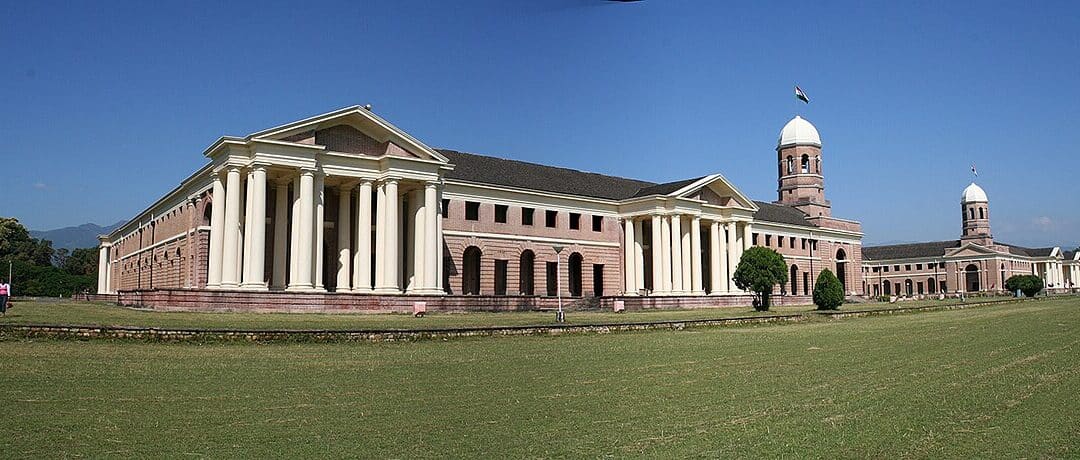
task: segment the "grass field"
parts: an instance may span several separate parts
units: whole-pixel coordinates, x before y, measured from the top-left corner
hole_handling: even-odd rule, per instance
[[[357,329],[392,329],[478,327],[555,324],[553,312],[456,313],[430,313],[421,319],[405,314],[304,314],[157,312],[118,307],[107,303],[67,302],[21,302],[4,317],[0,317],[0,324],[60,324],[106,326],[148,326],[169,328],[252,329],[258,330],[277,329],[319,329],[334,330]],[[799,314],[813,311],[813,306],[774,307],[768,312],[757,312],[749,307],[738,307],[711,309],[639,311],[620,313],[593,311],[574,311],[567,314],[568,324],[620,323],[671,320],[711,319],[724,317]],[[954,298],[944,301],[901,302],[897,304],[879,303],[849,304],[841,309],[877,309],[958,303]]]
[[[1077,457],[1080,453],[1080,303],[1075,297],[961,310],[780,325],[598,335],[509,337],[385,344],[164,344],[118,341],[2,341],[0,347],[0,456],[25,457],[256,457],[567,457],[632,456],[665,457]]]

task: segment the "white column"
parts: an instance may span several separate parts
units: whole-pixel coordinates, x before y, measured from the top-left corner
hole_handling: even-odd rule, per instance
[[[637,273],[635,250],[635,234],[634,221],[630,217],[624,220],[624,257],[623,261],[624,267],[624,295],[637,295],[637,289],[636,285]]]
[[[262,165],[255,165],[249,179],[252,184],[247,188],[250,192],[248,199],[250,203],[248,207],[251,213],[245,237],[249,253],[244,265],[249,268],[245,278],[244,287],[259,289],[266,289],[265,274],[265,254],[266,242],[265,238],[266,228],[266,178],[267,174],[266,167]]]
[[[727,292],[733,292],[737,290],[733,278],[739,260],[738,255],[738,239],[736,235],[737,231],[737,224],[733,222],[724,223],[724,231],[727,242],[727,269],[726,274]]]
[[[672,291],[677,294],[682,295],[689,286],[684,286],[683,279],[683,261],[682,240],[683,235],[680,215],[673,215],[668,217],[671,223],[669,243],[671,248],[671,265]]]
[[[426,292],[434,294],[440,293],[438,280],[439,272],[438,267],[439,253],[441,253],[439,229],[439,221],[441,217],[438,211],[439,204],[437,183],[427,182],[424,188],[424,246],[424,283],[423,287]]]
[[[300,290],[310,290],[314,288],[312,281],[313,268],[314,242],[313,228],[314,220],[314,171],[305,169],[300,172],[300,189],[299,218],[294,219],[298,221],[298,235],[296,257],[297,269],[292,283],[290,283],[289,289]]]
[[[313,277],[315,284],[315,289],[320,290],[324,290],[323,276],[324,260],[324,218],[325,190],[324,183],[325,175],[321,172],[316,172],[314,179],[314,188],[313,199],[315,208],[314,211],[314,251],[313,258],[315,262],[313,269],[314,271]]]
[[[749,222],[744,225],[743,236],[743,251],[747,250],[752,247],[753,243],[752,232],[752,226]]]
[[[227,172],[226,188],[224,234],[222,256],[222,270],[221,287],[237,288],[239,284],[239,268],[237,263],[239,258],[240,218],[240,193],[241,181],[239,168],[230,167]]]
[[[299,174],[292,179],[292,187],[290,229],[290,241],[289,274],[288,289],[303,289],[298,283],[300,269],[299,264],[301,201],[300,197],[301,183]]]
[[[695,216],[691,221],[690,233],[691,249],[692,290],[694,295],[704,295],[703,282],[703,275],[701,253],[701,223],[700,218]]]
[[[352,257],[351,252],[351,241],[352,237],[351,226],[351,184],[345,185],[344,184],[339,187],[339,204],[337,225],[338,235],[338,264],[336,288],[336,292],[349,292],[350,290]]]
[[[253,200],[254,173],[254,169],[249,169],[244,180],[244,194],[242,198],[244,209],[242,230],[240,236],[242,242],[241,273],[241,287],[249,287],[251,283],[251,265],[252,241],[248,234],[253,225],[253,213],[254,198]]]
[[[367,293],[372,291],[371,262],[371,232],[372,212],[371,205],[372,183],[365,179],[360,185],[357,199],[358,203],[357,223],[356,227],[357,237],[357,249],[354,258],[354,270],[355,276],[353,286],[353,291]]]
[[[99,248],[98,282],[97,294],[108,294],[107,279],[107,268],[109,256],[109,244],[102,243]]]
[[[386,182],[380,182],[377,187],[376,208],[376,230],[374,252],[375,250],[375,290],[385,289],[386,283],[386,256],[387,252],[386,239],[386,210],[387,206],[386,199]]]
[[[681,255],[682,269],[681,267],[683,293],[687,294],[692,292],[692,257],[691,244],[690,221],[685,217],[679,216],[681,233],[678,242],[681,246],[680,251]]]
[[[409,286],[409,290],[415,293],[422,292],[426,286],[425,247],[427,239],[426,230],[425,189],[418,189],[410,193],[411,242],[412,256],[411,265],[412,281]]]
[[[214,174],[213,181],[210,240],[207,282],[207,288],[216,288],[221,286],[222,269],[224,234],[224,223],[226,198],[225,187],[219,174]]]
[[[661,227],[660,242],[662,250],[662,254],[659,261],[662,274],[662,279],[661,292],[665,294],[670,294],[673,288],[672,279],[673,263],[672,265],[671,222],[668,216],[661,216]]]
[[[652,239],[651,243],[652,265],[653,292],[658,293],[663,291],[663,274],[662,267],[663,263],[662,232],[662,217],[654,214],[651,218],[651,231]]]
[[[384,252],[384,284],[379,289],[385,293],[400,293],[400,275],[398,267],[400,252],[398,237],[398,231],[400,200],[396,179],[390,179],[384,184],[385,198],[385,214],[381,222],[385,228],[384,237],[385,244],[378,248]]]
[[[443,227],[443,212],[442,189],[440,186],[437,190],[436,202],[438,205],[436,212],[436,219],[437,224],[436,229],[435,243],[437,259],[437,270],[436,287],[439,293],[445,293],[444,276]]]
[[[288,182],[279,179],[275,184],[274,242],[273,257],[272,281],[271,286],[276,289],[284,289],[286,281],[288,234]]]
[[[710,256],[710,272],[711,290],[710,294],[717,294],[726,292],[726,279],[724,272],[725,261],[721,260],[724,255],[724,247],[725,243],[720,237],[720,223],[714,220],[710,222],[709,228]]]
[[[643,219],[633,219],[635,237],[633,246],[635,265],[635,292],[639,292],[640,290],[645,288],[644,267],[643,231]]]

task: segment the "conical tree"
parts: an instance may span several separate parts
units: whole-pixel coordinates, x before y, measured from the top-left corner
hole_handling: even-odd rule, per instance
[[[814,287],[813,294],[813,301],[819,310],[836,310],[839,306],[843,304],[844,298],[843,287],[838,278],[828,269],[824,269],[819,275]]]
[[[788,279],[787,266],[782,256],[774,250],[763,247],[755,246],[745,251],[741,257],[733,277],[734,282],[739,289],[748,290],[755,293],[760,300],[754,308],[759,311],[767,311],[770,305],[770,295],[775,285],[786,283]]]

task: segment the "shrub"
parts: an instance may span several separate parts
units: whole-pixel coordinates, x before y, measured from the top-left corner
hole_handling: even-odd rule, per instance
[[[828,269],[824,269],[818,277],[813,290],[813,301],[819,310],[836,310],[844,302],[844,296],[843,287],[837,277]]]
[[[775,285],[782,285],[788,281],[787,266],[782,256],[774,250],[765,247],[755,246],[745,251],[741,257],[733,276],[733,280],[739,289],[752,291],[760,300],[755,302],[754,308],[758,311],[767,311],[769,307],[769,297]]]
[[[1043,281],[1040,277],[1033,275],[1014,275],[1007,279],[1005,283],[1005,288],[1012,292],[1021,291],[1026,297],[1034,297],[1038,292],[1042,290],[1044,286]]]

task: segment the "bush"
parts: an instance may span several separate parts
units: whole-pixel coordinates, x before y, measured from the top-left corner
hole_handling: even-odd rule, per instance
[[[1006,280],[1005,284],[1005,288],[1012,292],[1021,291],[1026,297],[1034,297],[1038,292],[1042,290],[1044,286],[1043,281],[1040,277],[1033,275],[1014,275]]]
[[[828,269],[824,269],[818,277],[813,290],[813,301],[819,310],[836,310],[839,306],[843,304],[844,298],[843,287],[837,277]]]
[[[782,285],[788,281],[787,266],[782,256],[774,250],[765,247],[755,246],[745,251],[741,257],[733,276],[737,288],[754,292],[760,300],[755,302],[754,307],[756,311],[767,311],[770,305],[769,298],[774,286],[778,284]]]

